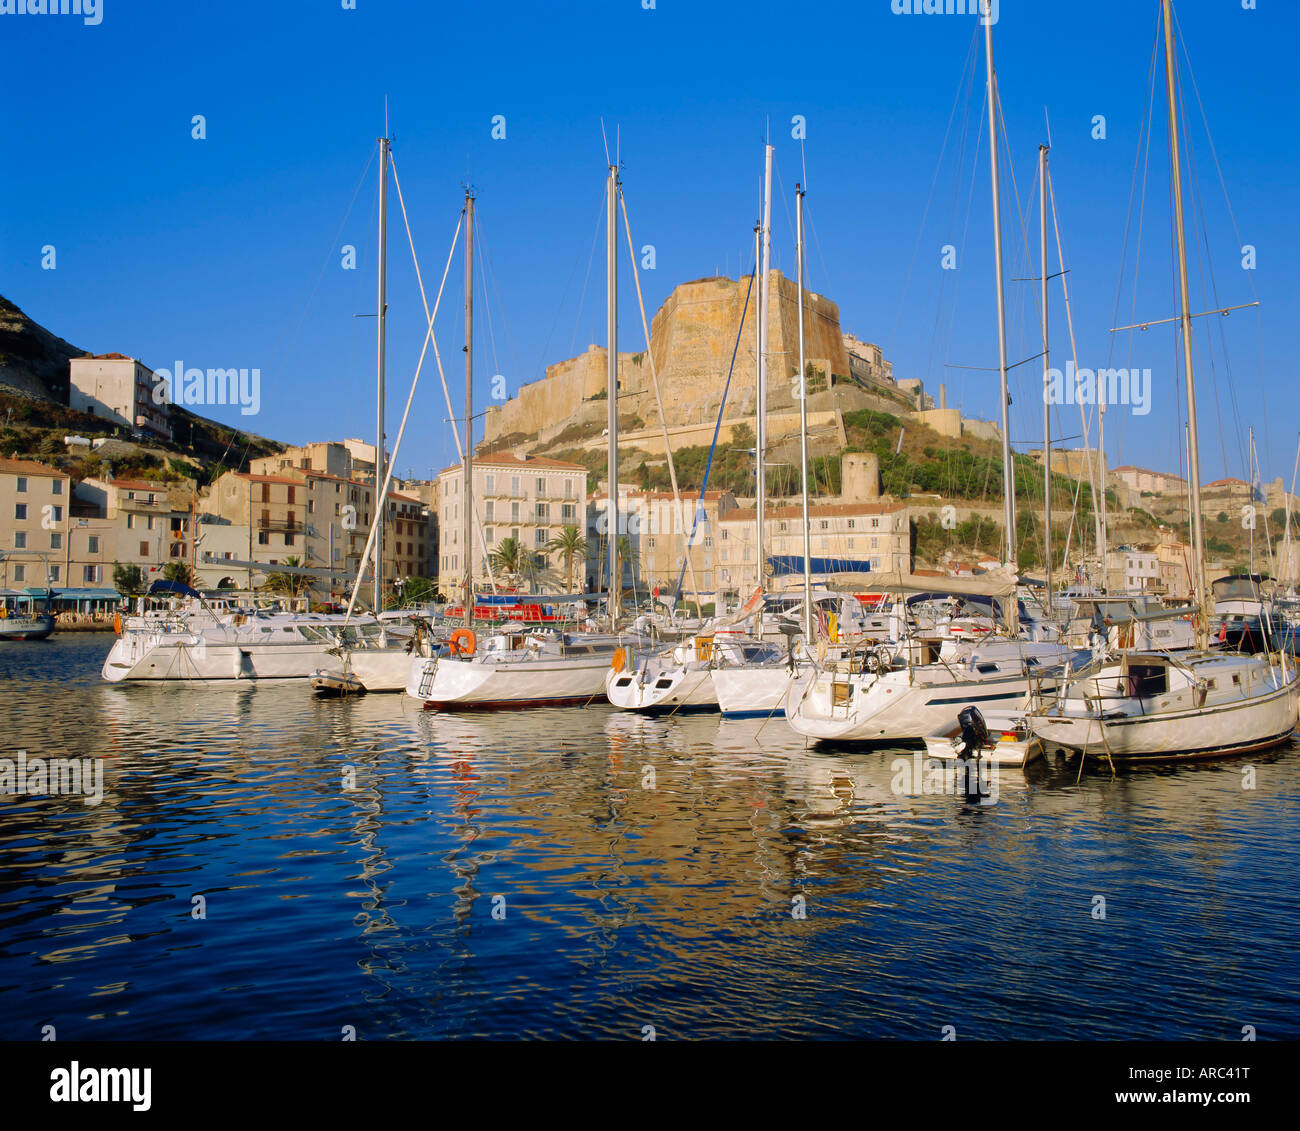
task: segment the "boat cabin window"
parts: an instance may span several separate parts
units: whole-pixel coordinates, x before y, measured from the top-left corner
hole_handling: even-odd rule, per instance
[[[1148,698],[1165,693],[1168,689],[1168,669],[1162,665],[1129,665],[1127,695],[1136,698]]]

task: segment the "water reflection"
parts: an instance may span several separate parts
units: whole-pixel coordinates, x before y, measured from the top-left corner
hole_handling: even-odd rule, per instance
[[[93,808],[74,798],[13,796],[0,800],[0,1021],[7,1036],[28,1037],[53,1020],[62,1038],[336,1037],[350,1023],[362,1038],[473,1036],[638,1036],[646,1023],[663,1036],[935,1036],[944,1023],[968,1037],[1231,1037],[1246,1022],[1271,1035],[1296,1035],[1297,976],[1291,958],[1300,907],[1286,878],[1297,866],[1296,750],[1254,760],[1258,788],[1244,791],[1240,765],[1193,767],[1110,779],[1051,764],[1000,772],[996,805],[971,805],[958,795],[896,790],[897,763],[912,750],[811,750],[782,723],[697,716],[645,718],[598,707],[509,715],[431,714],[396,696],[318,702],[301,686],[203,689],[106,686],[95,678],[103,648],[57,638],[43,653],[40,681],[9,651],[0,651],[7,750],[103,758],[105,799]],[[1106,898],[1107,919],[1091,915],[1096,895]],[[206,900],[206,918],[193,917],[194,896]]]

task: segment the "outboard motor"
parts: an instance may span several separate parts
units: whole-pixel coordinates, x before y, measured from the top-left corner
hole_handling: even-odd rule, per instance
[[[959,755],[957,764],[960,783],[963,787],[967,803],[979,803],[983,802],[980,760],[981,751],[990,743],[990,736],[984,719],[978,708],[968,705],[959,713],[958,720],[961,730],[962,749]]]
[[[959,713],[958,718],[963,746],[960,757],[964,759],[979,757],[980,751],[990,743],[990,736],[984,719],[978,708],[968,705]]]
[[[794,622],[783,620],[778,623],[778,630],[785,636],[787,665],[792,674],[796,669],[793,651],[794,638],[802,635],[802,627]]]

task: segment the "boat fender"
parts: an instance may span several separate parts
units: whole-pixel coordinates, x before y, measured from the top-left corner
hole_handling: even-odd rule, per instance
[[[620,646],[615,652],[611,661],[611,667],[616,674],[621,672],[629,665],[629,649]]]
[[[123,628],[121,613],[115,613],[113,623],[115,633],[120,636]]]

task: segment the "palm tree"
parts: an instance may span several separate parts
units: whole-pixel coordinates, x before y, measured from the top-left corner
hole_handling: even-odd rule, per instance
[[[178,560],[169,562],[162,568],[162,575],[164,580],[189,586],[193,586],[193,581],[191,571],[187,563]]]
[[[558,553],[564,561],[566,570],[566,592],[573,592],[573,560],[577,557],[585,558],[589,548],[587,539],[583,537],[576,526],[566,526],[557,537],[553,538],[544,546],[548,553]]]
[[[273,593],[285,593],[292,597],[296,597],[310,587],[310,581],[306,576],[297,574],[276,571],[269,573],[263,588]],[[301,560],[294,555],[285,559],[282,564],[287,567],[296,568],[301,566]]]
[[[529,553],[517,538],[507,537],[500,542],[490,555],[492,564],[496,569],[519,578],[531,576],[537,569],[535,556]]]

